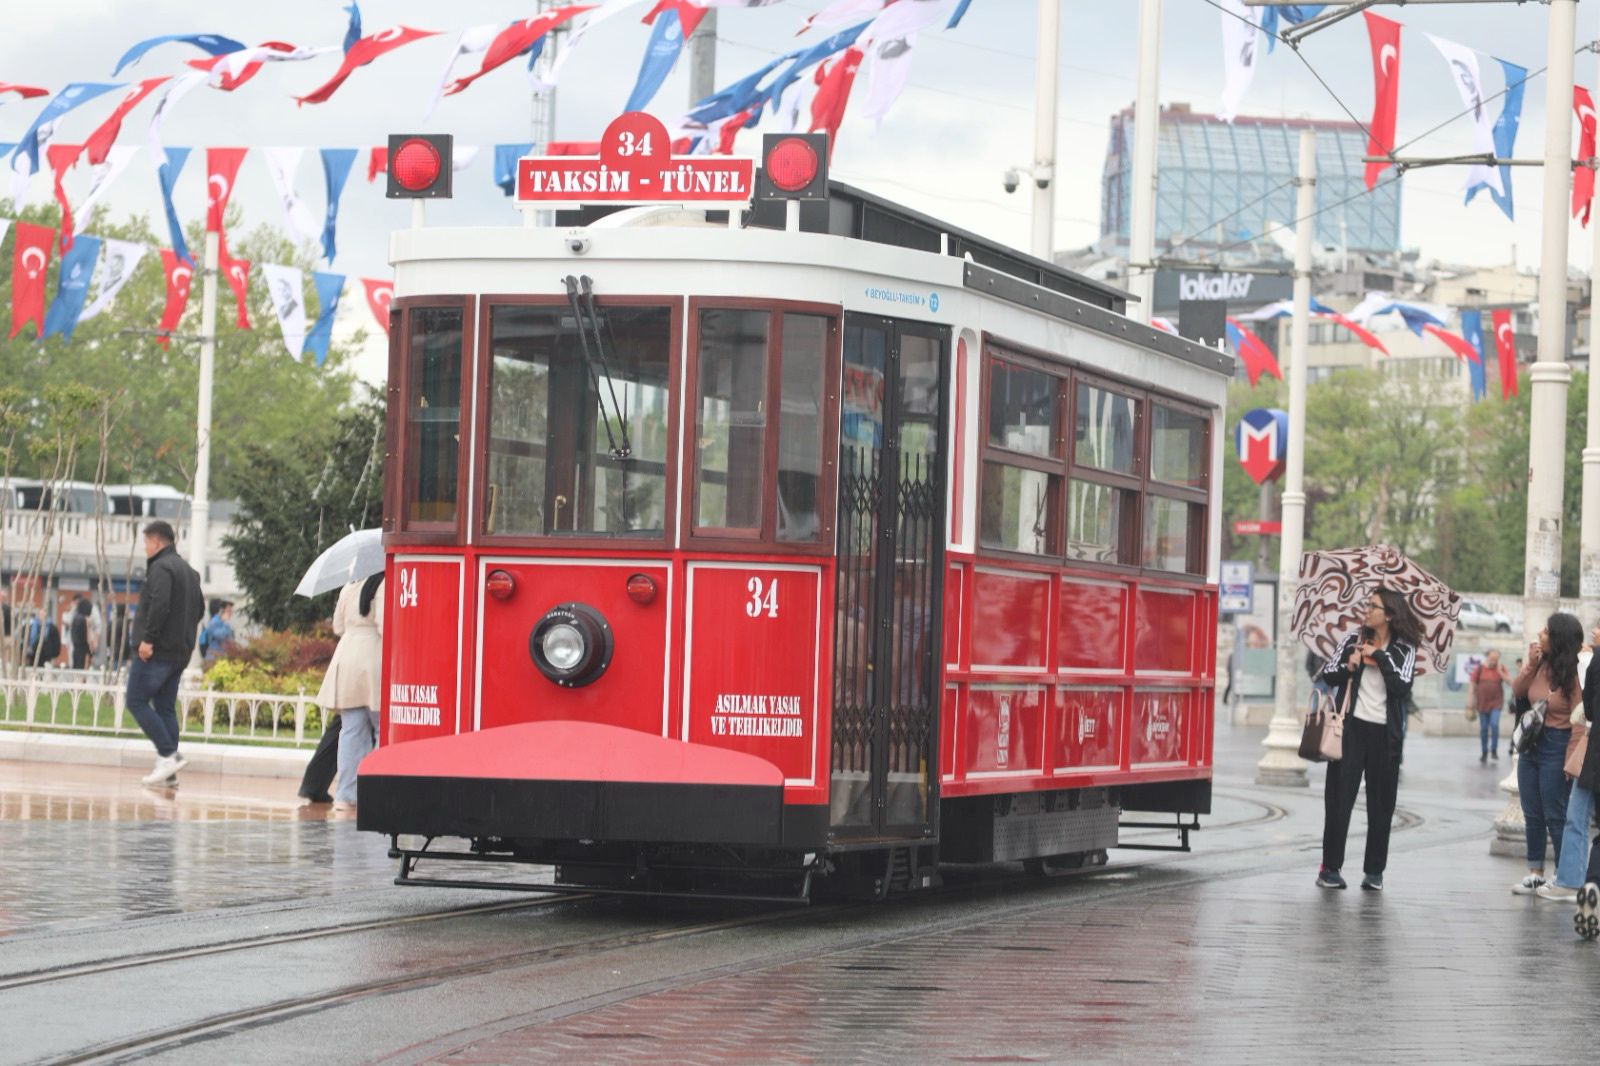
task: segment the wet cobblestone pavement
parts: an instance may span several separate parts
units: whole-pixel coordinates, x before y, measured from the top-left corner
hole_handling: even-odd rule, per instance
[[[1409,745],[1386,893],[1320,892],[1312,884],[1320,836],[1321,770],[1308,791],[1261,789],[1251,783],[1261,732],[1220,729],[1218,803],[1189,856],[1115,851],[1107,868],[1038,882],[1011,871],[952,871],[947,892],[880,905],[787,910],[629,907],[617,902],[394,888],[383,842],[293,803],[291,781],[250,789],[195,780],[176,796],[143,793],[113,772],[0,767],[0,1019],[28,1018],[0,1044],[0,1062],[50,1061],[89,1049],[110,1061],[147,1055],[161,1062],[719,1063],[946,1062],[1572,1062],[1595,1061],[1600,950],[1572,936],[1570,906],[1509,894],[1522,864],[1488,855],[1489,823],[1504,804],[1501,767],[1478,767],[1473,740],[1418,738]],[[1515,1001],[1547,997],[1534,1030],[1518,1023]]]

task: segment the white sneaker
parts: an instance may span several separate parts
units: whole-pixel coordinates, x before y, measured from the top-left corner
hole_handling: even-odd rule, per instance
[[[181,752],[176,752],[173,757],[173,765],[172,769],[174,773],[188,765],[189,761]]]
[[[1575,902],[1578,894],[1576,889],[1567,888],[1552,882],[1539,887],[1534,894],[1540,898],[1553,901],[1566,902]]]
[[[160,784],[175,773],[178,766],[177,758],[170,756],[159,756],[152,771],[141,779],[143,784],[150,785]]]
[[[1545,878],[1539,875],[1531,873],[1511,888],[1512,893],[1520,895],[1535,895],[1540,888],[1546,884]]]

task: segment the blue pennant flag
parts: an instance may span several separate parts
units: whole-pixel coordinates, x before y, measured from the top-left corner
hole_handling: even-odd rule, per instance
[[[316,321],[304,339],[301,352],[302,356],[309,353],[315,355],[315,364],[319,369],[327,359],[334,317],[342,292],[345,276],[331,273],[313,272],[312,278],[318,301],[319,311]]]
[[[17,170],[18,157],[26,156],[29,161],[28,175],[36,173],[40,170],[40,155],[39,132],[46,125],[54,122],[70,110],[105,92],[123,87],[122,83],[93,83],[75,82],[67,85],[40,111],[11,153],[11,168]]]
[[[362,37],[362,23],[360,11],[356,0],[352,1],[344,10],[348,12],[350,16],[348,27],[343,43],[343,52],[348,53],[352,47]]]
[[[513,196],[515,192],[518,160],[531,153],[533,146],[530,142],[519,144],[496,144],[493,168],[493,181],[507,196]]]
[[[1279,20],[1292,24],[1300,24],[1320,14],[1327,4],[1295,4],[1282,7],[1269,7],[1261,9],[1259,23],[1267,38],[1267,47],[1269,54],[1273,51],[1279,29]]]
[[[1462,337],[1479,352],[1478,362],[1467,360],[1470,377],[1473,400],[1481,400],[1486,393],[1485,366],[1487,355],[1484,344],[1480,311],[1463,309],[1460,313]]]
[[[676,63],[684,43],[678,13],[674,8],[660,11],[655,19],[636,82],[625,106],[624,111],[642,111],[650,102]]]
[[[181,42],[190,44],[213,56],[239,51],[246,47],[243,43],[218,34],[174,34],[154,37],[138,42],[125,52],[113,70],[113,76],[119,73],[123,68],[136,61],[153,48],[166,43]]]
[[[187,248],[181,224],[177,216],[173,200],[173,186],[190,153],[190,149],[186,147],[165,147],[165,161],[160,163],[157,168],[158,182],[163,200],[165,215],[169,229],[171,249],[180,259],[192,266],[194,261]]]
[[[869,24],[870,20],[841,31],[808,48],[792,51],[780,57],[779,62],[788,59],[793,60],[762,95],[761,100],[776,102],[801,75],[803,71],[827,58],[852,46]],[[741,106],[729,114],[745,110]]]
[[[77,235],[71,247],[61,258],[56,295],[44,317],[43,336],[59,333],[69,341],[84,307],[88,288],[101,245],[100,238]]]
[[[329,264],[334,260],[336,253],[336,225],[339,200],[351,167],[357,155],[357,150],[353,148],[325,148],[320,150],[325,176],[327,206],[322,241],[323,253]]]
[[[1526,68],[1503,60],[1497,60],[1502,67],[1506,86],[1501,111],[1493,127],[1493,138],[1496,155],[1501,158],[1511,158],[1519,126],[1525,83],[1528,73]],[[1486,182],[1479,182],[1466,191],[1465,202],[1469,204],[1479,189],[1487,189],[1493,200],[1510,220],[1514,218],[1510,166],[1502,165],[1498,170],[1504,193],[1498,193]]]
[[[869,20],[835,34],[813,46],[794,50],[779,56],[750,74],[696,103],[687,116],[689,120],[708,125],[747,110],[753,111],[748,125],[753,127],[766,103],[780,98],[789,85],[799,78],[804,69],[851,46],[870,23]],[[762,79],[786,62],[790,64],[765,90],[759,87]]]
[[[972,0],[960,0],[958,5],[947,24],[945,29],[952,29],[956,28],[964,16],[971,4]]]
[[[1413,334],[1419,337],[1423,336],[1423,326],[1432,325],[1442,329],[1447,327],[1445,322],[1424,308],[1414,304],[1397,301],[1383,306],[1372,312],[1373,316],[1389,313],[1399,313],[1405,324]]]

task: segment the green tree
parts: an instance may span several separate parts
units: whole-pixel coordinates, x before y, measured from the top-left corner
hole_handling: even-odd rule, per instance
[[[311,599],[295,596],[293,591],[308,567],[322,551],[353,529],[373,528],[381,523],[384,455],[384,406],[381,397],[370,391],[366,398],[324,426],[309,426],[300,441],[274,445],[248,443],[242,452],[254,475],[243,483],[233,532],[223,540],[241,588],[249,595],[251,616],[270,628],[304,630],[332,613],[334,593]]]

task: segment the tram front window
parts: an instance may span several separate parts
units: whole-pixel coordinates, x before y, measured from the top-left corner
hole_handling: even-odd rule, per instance
[[[417,307],[410,311],[409,365],[410,395],[407,409],[408,464],[410,472],[406,513],[409,524],[453,523],[456,518],[462,368],[463,310],[459,307]]]
[[[599,344],[592,326],[584,337],[578,320],[567,307],[500,305],[490,309],[490,369],[484,532],[504,536],[647,536],[664,531],[670,403],[671,312],[667,307],[598,307]]]

